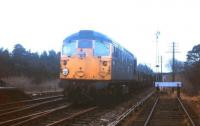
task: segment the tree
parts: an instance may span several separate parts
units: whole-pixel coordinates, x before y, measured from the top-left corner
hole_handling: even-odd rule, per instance
[[[26,51],[24,47],[20,44],[17,44],[14,46],[14,50],[12,52],[13,56],[16,57],[22,57],[26,55]]]
[[[13,72],[14,71],[15,73],[13,74],[24,75],[22,74],[27,74],[27,70],[28,70],[27,68],[28,64],[28,60],[26,60],[26,58],[28,55],[28,53],[24,47],[20,44],[16,44],[14,47],[13,51],[12,52],[12,62],[14,66]]]
[[[5,50],[2,48],[0,48],[0,77],[11,76],[19,76],[21,75],[30,77],[35,83],[39,83],[47,79],[51,79],[58,78],[59,74],[60,52],[57,53],[53,50],[48,51],[48,54],[45,50],[40,56],[37,52],[35,53],[31,52],[30,50],[28,51],[20,44],[16,44],[14,47],[13,51],[11,53],[7,50]]]
[[[10,55],[8,50],[7,49],[5,50],[2,48],[0,48],[0,77],[4,77],[9,75],[11,70],[12,66],[10,59]]]
[[[190,81],[193,87],[194,91],[194,92],[198,92],[200,89],[200,77],[199,79],[200,75],[200,44],[195,46],[194,46],[192,50],[190,51],[188,51],[187,56],[187,61],[185,63],[185,78]]]
[[[48,59],[48,55],[46,51],[43,51],[41,55],[40,54],[40,59],[44,61]]]
[[[192,50],[190,51],[188,51],[187,56],[187,64],[192,65],[193,64],[200,63],[200,44],[195,46],[194,46]]]

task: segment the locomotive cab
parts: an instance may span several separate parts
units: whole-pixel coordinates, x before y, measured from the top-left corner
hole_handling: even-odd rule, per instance
[[[61,70],[62,68],[60,75],[61,79],[78,80],[76,79],[87,80],[110,80],[111,78],[111,62],[112,50],[111,52],[112,47],[110,43],[103,41],[95,39],[82,38],[82,39],[66,41],[64,41],[62,49],[61,62]]]

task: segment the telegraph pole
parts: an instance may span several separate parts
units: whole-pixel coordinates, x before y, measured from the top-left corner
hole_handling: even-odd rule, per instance
[[[173,46],[172,59],[173,57],[172,62],[172,80],[174,83],[175,79],[175,43],[173,41]]]
[[[162,66],[162,61],[163,63],[162,59],[162,55],[161,58],[161,81],[163,81],[163,77]]]
[[[175,64],[176,63],[175,58],[175,53],[176,53],[180,52],[176,50],[176,46],[177,46],[175,42],[172,42],[172,52],[170,50],[170,53],[172,53],[172,66],[171,65],[172,69],[172,82],[176,81],[175,80],[176,71]]]

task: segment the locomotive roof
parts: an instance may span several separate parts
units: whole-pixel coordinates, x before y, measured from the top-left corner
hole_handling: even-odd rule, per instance
[[[83,39],[92,39],[96,40],[105,41],[112,43],[112,40],[107,37],[107,36],[95,31],[89,30],[80,30],[80,31],[71,35],[64,40],[64,42],[69,42],[74,40]]]
[[[63,42],[66,43],[74,40],[85,39],[91,39],[95,40],[104,41],[112,44],[117,48],[121,49],[122,50],[126,50],[129,54],[133,56],[133,54],[131,53],[126,49],[121,46],[117,43],[112,40],[105,35],[95,31],[91,30],[80,30],[80,31],[71,35],[65,39],[64,40]]]

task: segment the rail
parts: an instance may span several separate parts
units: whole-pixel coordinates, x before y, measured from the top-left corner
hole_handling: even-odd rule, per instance
[[[110,126],[115,126],[121,122],[123,120],[131,113],[138,107],[143,104],[146,100],[152,96],[155,92],[154,91],[152,92],[144,98],[138,102],[137,101],[136,105],[134,105],[129,109],[121,115],[118,117],[117,118],[117,119],[109,124],[107,125]]]
[[[13,119],[8,120],[3,122],[0,122],[0,126],[4,126],[13,125],[19,122],[21,122],[25,120],[27,120],[33,117],[43,114],[45,112],[38,112],[40,113],[36,113],[21,117],[20,117]]]
[[[182,110],[183,110],[183,114],[186,115],[186,116],[189,120],[189,122],[191,126],[195,126],[195,124],[192,119],[191,117],[184,106],[180,98],[178,96],[177,98],[179,106],[181,106]],[[150,125],[149,124],[151,117],[152,119],[153,112],[154,112],[159,100],[159,97],[158,97],[155,102],[152,108],[151,109],[150,113],[148,115],[147,119],[145,121],[144,126]]]
[[[61,90],[57,91],[49,91],[35,92],[27,92],[26,94],[33,98],[36,97],[40,97],[49,96],[58,95],[62,95],[63,93],[63,91]]]
[[[177,97],[178,100],[181,105],[182,108],[186,114],[192,126],[195,126],[195,124],[193,120],[192,119],[184,106],[179,97]]]
[[[56,98],[60,98],[64,96],[62,95],[56,95],[58,96],[45,97],[33,99],[28,100],[24,100],[20,101],[12,102],[4,104],[2,104],[0,105],[0,109],[4,108],[2,109],[9,108],[11,106],[15,106],[16,107],[18,105],[22,106],[20,105],[25,104],[33,102],[38,102],[52,99]]]
[[[61,98],[56,98],[58,99],[54,99],[52,100],[43,102],[34,104],[26,107],[24,107],[20,109],[15,110],[0,114],[0,121],[4,121],[9,119],[16,118],[20,115],[21,116],[25,114],[30,111],[34,111],[32,110],[38,111],[39,107],[41,110],[41,106],[45,107],[44,106],[49,104],[56,103],[59,101],[63,101],[63,99]]]
[[[31,122],[33,122],[37,120],[46,117],[44,116],[48,116],[48,115],[57,111],[61,111],[65,109],[70,107],[71,106],[73,105],[70,103],[66,105],[65,105],[55,108],[43,111],[43,112],[36,113],[21,117],[14,119],[13,119],[3,122],[0,123],[0,126],[10,125],[14,126],[18,126],[27,125]]]
[[[149,115],[148,116],[146,121],[145,122],[144,126],[147,126],[154,111],[159,100],[159,98],[158,96],[151,110]]]
[[[71,115],[72,116],[66,117],[60,120],[55,122],[48,125],[46,126],[59,126],[63,124],[63,123],[67,123],[67,121],[73,120],[73,119],[82,115],[89,112],[94,110],[98,108],[98,107],[95,106],[95,107],[88,108],[80,111]]]

